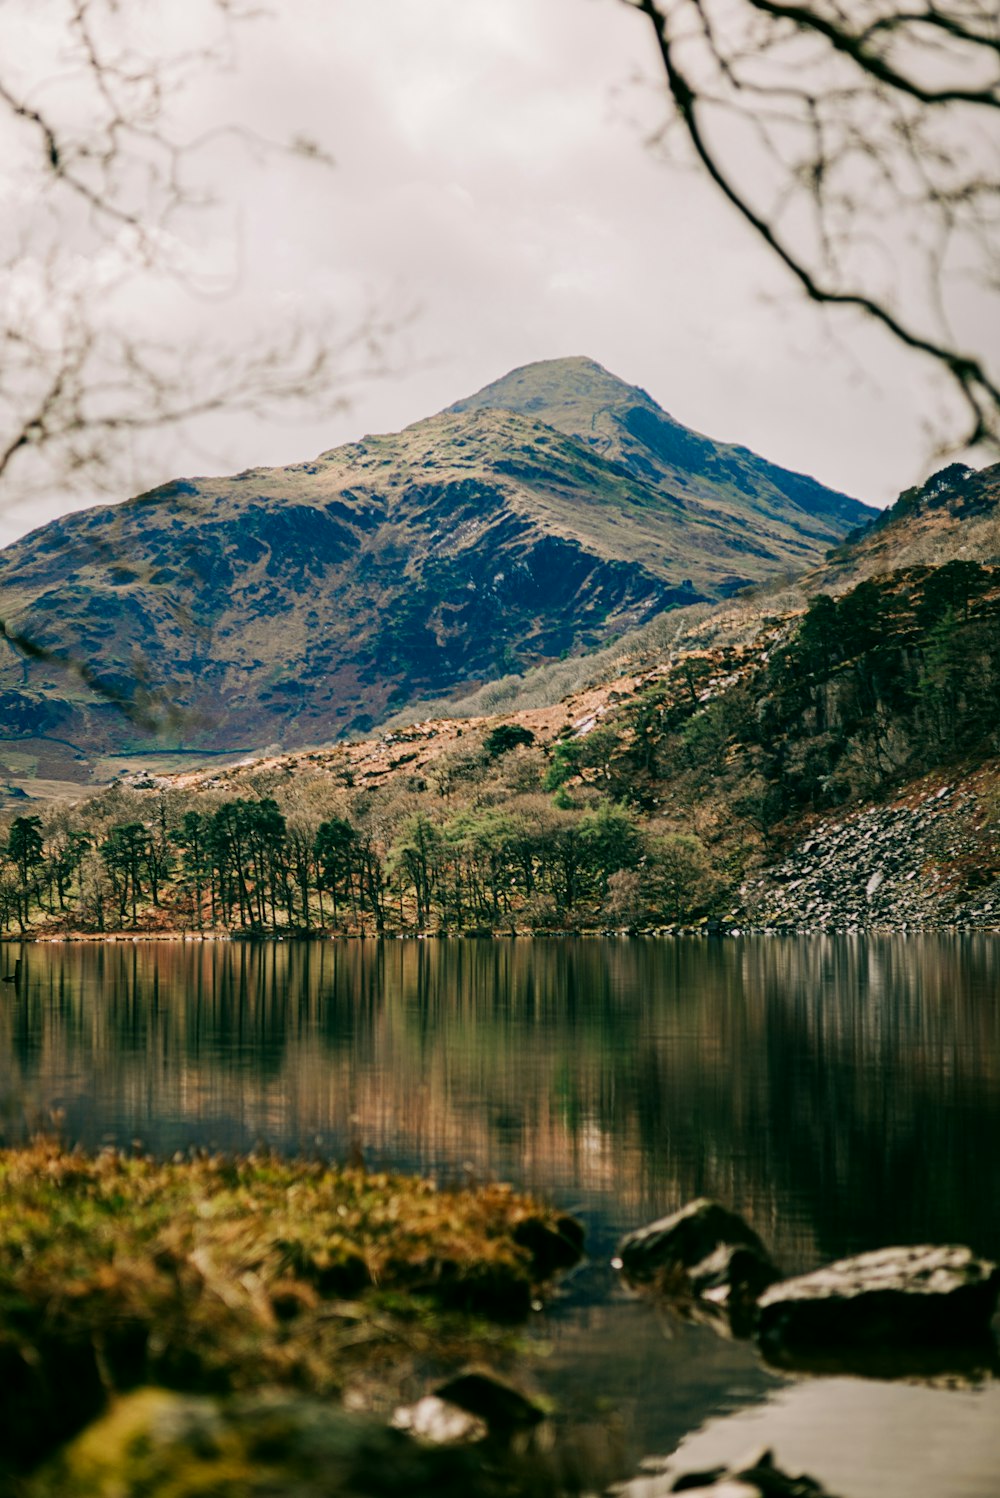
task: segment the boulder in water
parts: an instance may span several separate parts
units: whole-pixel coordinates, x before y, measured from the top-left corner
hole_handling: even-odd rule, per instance
[[[626,1277],[631,1281],[639,1283],[653,1279],[664,1270],[676,1267],[689,1269],[707,1258],[722,1245],[746,1245],[766,1257],[766,1251],[760,1238],[742,1218],[719,1203],[706,1198],[697,1198],[673,1214],[628,1233],[618,1243],[616,1259]]]
[[[977,1258],[967,1247],[923,1245],[885,1248],[837,1261],[814,1272],[773,1285],[758,1300],[758,1339],[767,1355],[804,1353],[837,1347],[867,1347],[880,1348],[958,1345],[984,1338],[1000,1292],[1000,1273],[992,1262]]]
[[[619,1241],[615,1263],[631,1285],[679,1298],[694,1297],[717,1310],[728,1309],[733,1330],[741,1335],[749,1332],[752,1309],[758,1294],[781,1277],[757,1233],[737,1214],[710,1199],[698,1198],[675,1213],[628,1234]]]

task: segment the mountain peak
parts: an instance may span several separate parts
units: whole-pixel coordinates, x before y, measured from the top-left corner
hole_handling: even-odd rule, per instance
[[[549,424],[568,430],[578,426],[581,416],[636,403],[653,404],[646,393],[620,379],[594,360],[584,355],[538,361],[516,368],[472,395],[457,402],[448,408],[449,413],[462,413],[480,409],[501,408],[535,416]]]

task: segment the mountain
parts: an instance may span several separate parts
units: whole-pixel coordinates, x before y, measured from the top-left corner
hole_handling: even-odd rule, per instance
[[[645,394],[583,358],[528,365],[455,407],[393,435],[371,436],[289,468],[249,470],[228,478],[185,478],[116,506],[78,512],[37,530],[0,553],[0,610],[7,641],[0,649],[0,720],[5,738],[64,746],[67,753],[113,751],[144,740],[209,748],[318,742],[369,727],[394,709],[428,694],[450,692],[528,664],[588,649],[678,604],[723,598],[746,584],[808,566],[873,513],[868,507],[738,449],[713,442],[678,425]]]

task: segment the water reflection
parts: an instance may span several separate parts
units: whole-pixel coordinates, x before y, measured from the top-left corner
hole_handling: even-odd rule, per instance
[[[37,946],[24,949],[25,979],[1,1012],[7,1138],[60,1109],[68,1136],[92,1145],[110,1138],[168,1152],[194,1143],[244,1149],[261,1138],[280,1148],[344,1154],[356,1139],[368,1158],[451,1176],[462,1170],[513,1178],[587,1209],[606,1235],[704,1191],[737,1205],[792,1267],[895,1240],[967,1240],[982,1252],[1000,1252],[1000,1209],[995,1142],[1000,1121],[1000,942],[974,937],[633,941],[331,942],[302,945],[206,943]]]

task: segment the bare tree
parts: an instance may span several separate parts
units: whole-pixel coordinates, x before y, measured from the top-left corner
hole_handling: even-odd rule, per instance
[[[144,435],[220,410],[278,413],[341,403],[356,380],[383,366],[387,328],[373,313],[344,328],[333,315],[316,308],[308,321],[251,331],[244,341],[177,338],[176,307],[191,298],[206,305],[200,322],[209,324],[211,307],[240,280],[239,229],[212,189],[212,155],[229,136],[258,158],[281,154],[332,165],[320,146],[304,138],[281,144],[227,125],[186,133],[186,92],[196,80],[231,63],[238,27],[252,22],[253,10],[236,0],[183,0],[165,11],[131,0],[5,0],[0,12],[0,125],[5,143],[2,194],[6,201],[0,245],[0,502],[9,503],[35,489],[122,489],[121,459],[141,448]],[[208,239],[228,246],[222,264],[201,252]]]
[[[992,0],[730,0],[623,0],[649,18],[672,107],[665,137],[679,136],[694,161],[815,303],[861,312],[941,374],[957,401],[939,438],[951,445],[996,444],[1000,435],[1000,350],[992,347],[981,300],[1000,297],[1000,11]],[[980,296],[978,316],[969,311],[972,289]]]

